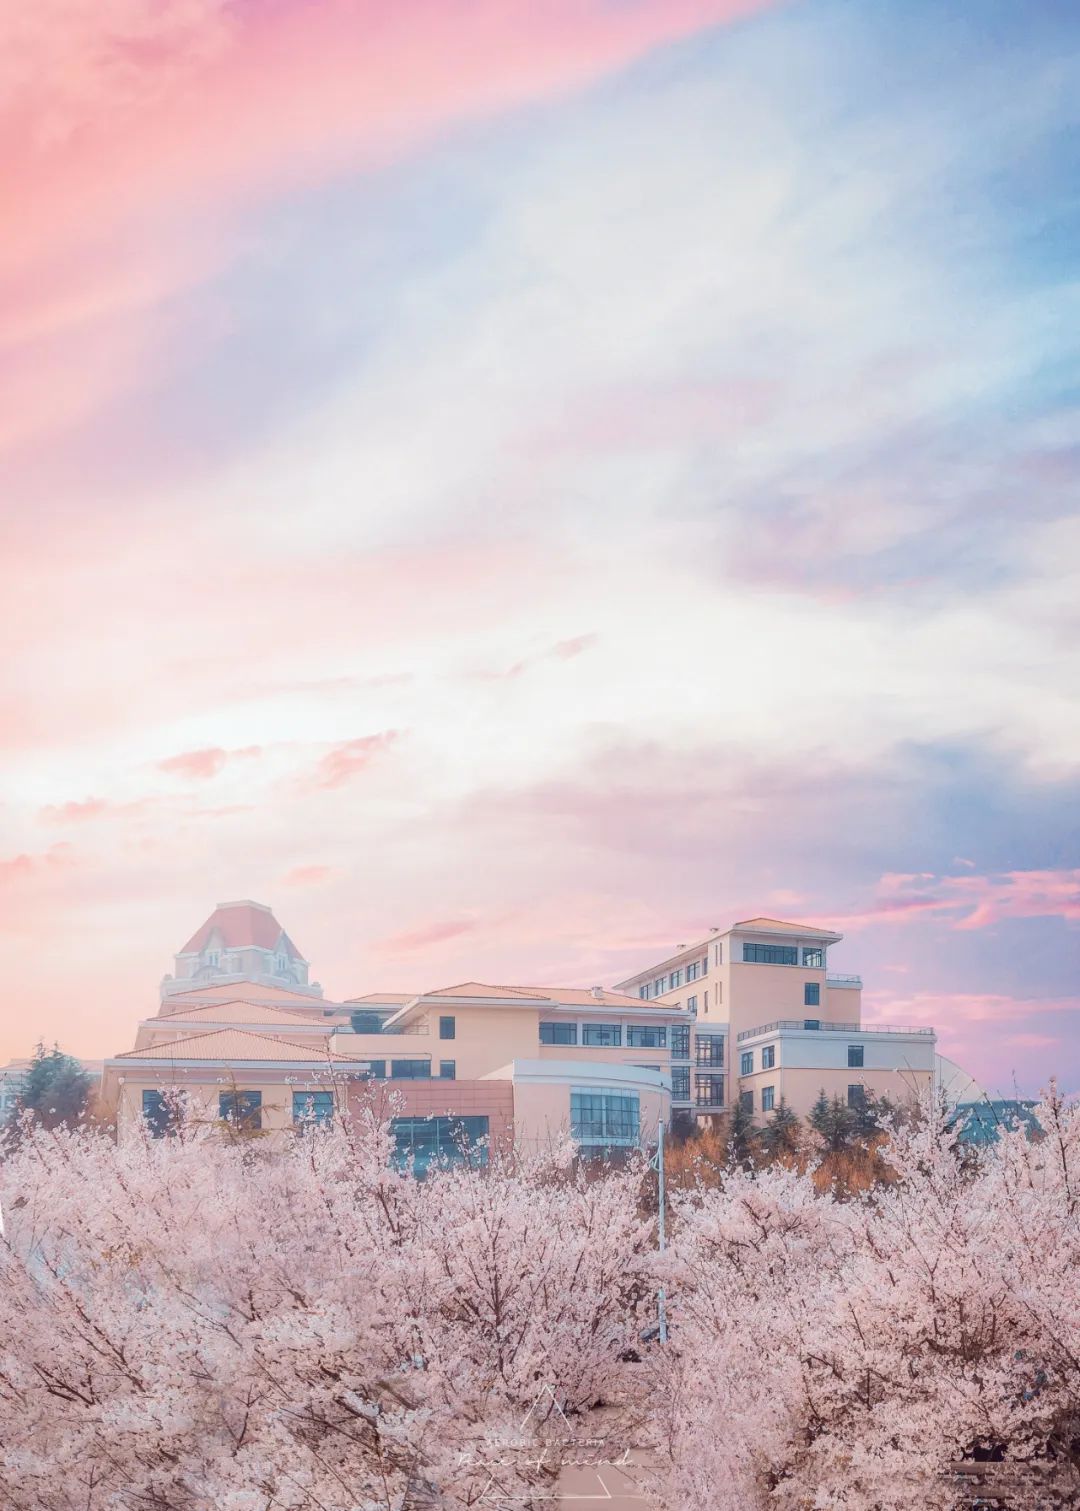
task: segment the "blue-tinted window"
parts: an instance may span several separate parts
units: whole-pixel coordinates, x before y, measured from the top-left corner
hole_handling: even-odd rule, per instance
[[[372,1060],[368,1062],[369,1068],[368,1074],[371,1079],[385,1079],[386,1075],[386,1062],[384,1058],[377,1060]]]
[[[724,1047],[725,1041],[723,1036],[699,1033],[696,1038],[696,1060],[699,1065],[717,1066],[722,1067],[724,1063]]]
[[[695,1101],[698,1106],[715,1107],[720,1107],[724,1105],[724,1076],[695,1074]]]
[[[761,1108],[762,1112],[771,1112],[774,1108],[774,1087],[770,1085],[762,1088],[761,1101]]]
[[[804,985],[804,1005],[816,1007],[820,1005],[820,983],[816,982],[806,982]]]
[[[261,1129],[262,1093],[257,1091],[220,1092],[219,1099],[219,1117],[235,1124],[238,1129],[245,1132],[253,1132]]]
[[[429,1060],[421,1059],[391,1059],[391,1079],[425,1079],[431,1077],[431,1066]]]
[[[549,1023],[541,1022],[539,1026],[539,1043],[547,1045],[577,1045],[577,1023]]]
[[[452,1060],[441,1060],[439,1074],[440,1079],[452,1080],[456,1079],[456,1061]]]
[[[448,1015],[439,1017],[439,1036],[441,1040],[453,1040],[456,1036],[456,1018],[452,1015]]]
[[[627,1029],[626,1042],[628,1047],[639,1047],[662,1048],[666,1047],[666,1028],[662,1026],[629,1025]]]
[[[752,1113],[754,1110],[754,1094],[752,1090],[748,1090],[740,1093],[740,1103],[744,1110]]]
[[[681,969],[677,969],[671,972],[669,989],[673,990],[677,989],[682,985],[683,973]]]
[[[794,946],[767,945],[752,943],[743,943],[743,961],[748,962],[794,965],[798,964],[798,948]]]
[[[571,1090],[571,1132],[574,1139],[583,1144],[597,1146],[619,1145],[624,1146],[638,1144],[640,1131],[639,1098],[636,1093],[610,1092],[598,1089]]]
[[[323,1125],[329,1123],[333,1115],[334,1105],[333,1092],[326,1090],[310,1091],[294,1090],[292,1094],[292,1115],[294,1123]]]
[[[690,1068],[688,1064],[684,1066],[677,1066],[672,1068],[672,1099],[677,1100],[690,1100]]]
[[[697,1013],[698,1001],[697,995],[692,995],[687,998],[687,1011],[693,1013]]]
[[[143,1090],[142,1095],[142,1114],[147,1124],[150,1135],[155,1138],[163,1137],[171,1130],[173,1119],[163,1093],[156,1090]]]
[[[762,1048],[762,1069],[765,1070],[775,1067],[775,1046],[769,1045]]]
[[[802,962],[805,967],[816,968],[822,968],[824,964],[824,954],[822,948],[804,948]]]
[[[740,1059],[740,1075],[747,1075],[753,1073],[753,1051],[742,1052]]]
[[[673,1059],[688,1059],[690,1052],[690,1028],[688,1024],[677,1024],[672,1026],[670,1031],[671,1041],[671,1052]]]
[[[620,1024],[582,1024],[582,1044],[589,1046],[620,1047],[622,1042],[622,1033]]]
[[[359,1010],[350,1015],[351,1032],[358,1034],[380,1034],[385,1015],[373,1010]]]
[[[423,1176],[432,1164],[460,1164],[485,1165],[488,1157],[489,1119],[485,1116],[460,1117],[440,1116],[425,1118],[402,1117],[391,1119],[391,1132],[395,1141],[395,1162],[403,1167],[411,1157],[414,1175]]]
[[[862,1068],[864,1065],[864,1046],[860,1045],[849,1045],[847,1053],[848,1055],[847,1062],[849,1068]]]
[[[695,961],[688,964],[686,968],[686,980],[688,984],[698,979],[700,972],[700,967],[699,962]]]

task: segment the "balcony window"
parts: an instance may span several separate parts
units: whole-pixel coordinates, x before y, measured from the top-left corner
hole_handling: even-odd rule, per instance
[[[775,1045],[763,1046],[762,1053],[762,1069],[767,1070],[775,1067]]]
[[[489,1134],[489,1119],[485,1116],[450,1117],[442,1116],[426,1118],[402,1117],[392,1119],[390,1127],[395,1143],[394,1159],[400,1168],[412,1159],[413,1174],[422,1178],[432,1163],[454,1165],[467,1164],[479,1166],[487,1163],[487,1141]]]
[[[724,1077],[698,1073],[695,1077],[695,1102],[696,1106],[715,1107],[720,1107],[724,1105]]]
[[[677,969],[671,972],[669,989],[672,990],[678,989],[682,984],[683,980],[683,973],[681,969]]]
[[[754,1094],[752,1090],[748,1090],[740,1093],[740,1105],[746,1112],[753,1113],[754,1109]]]
[[[724,1038],[720,1036],[699,1034],[696,1039],[696,1060],[699,1065],[724,1066]]]
[[[429,1079],[431,1075],[431,1065],[428,1059],[391,1059],[391,1079]]]
[[[848,1045],[847,1052],[847,1063],[849,1068],[864,1068],[864,1045]]]
[[[822,969],[824,965],[824,951],[820,948],[804,948],[802,954],[802,962],[804,967]]]
[[[866,1105],[866,1087],[861,1084],[849,1084],[847,1090],[847,1105],[854,1109],[863,1109]]]
[[[322,1126],[330,1123],[333,1115],[334,1103],[333,1092],[326,1090],[312,1091],[294,1090],[292,1094],[292,1119],[294,1124],[313,1126]]]
[[[688,964],[686,968],[686,980],[688,984],[698,979],[700,972],[699,962],[695,961]]]
[[[578,1027],[577,1023],[549,1023],[541,1022],[539,1026],[539,1042],[543,1045],[551,1045],[572,1046],[577,1044]]]
[[[689,1065],[673,1067],[672,1072],[672,1099],[678,1101],[688,1101],[690,1097],[690,1069]]]
[[[820,983],[816,982],[806,982],[804,985],[804,1006],[816,1007],[820,1005]]]
[[[452,1040],[456,1038],[456,1018],[452,1015],[448,1015],[439,1017],[439,1036],[440,1040]]]
[[[667,1035],[665,1026],[657,1026],[629,1025],[626,1032],[626,1042],[628,1047],[665,1048]]]
[[[456,1061],[452,1060],[440,1060],[439,1078],[446,1080],[456,1080]]]
[[[690,1028],[688,1024],[676,1024],[671,1027],[671,1053],[673,1059],[689,1059],[690,1051]]]
[[[740,1059],[740,1075],[745,1076],[753,1073],[753,1051],[746,1051],[741,1054]]]
[[[775,1088],[771,1085],[762,1088],[761,1099],[761,1108],[762,1112],[770,1112],[774,1110],[774,1094]]]
[[[640,1127],[639,1096],[635,1093],[614,1093],[598,1089],[571,1090],[571,1135],[579,1143],[595,1146],[630,1146],[639,1143]]]
[[[582,1044],[586,1046],[601,1047],[620,1047],[622,1042],[622,1034],[621,1025],[613,1024],[584,1024],[582,1028]]]
[[[219,1116],[222,1120],[232,1123],[242,1132],[255,1132],[261,1130],[262,1093],[257,1091],[220,1092],[219,1099]]]
[[[743,962],[764,963],[786,965],[798,965],[798,948],[794,946],[785,946],[750,943],[743,943]]]

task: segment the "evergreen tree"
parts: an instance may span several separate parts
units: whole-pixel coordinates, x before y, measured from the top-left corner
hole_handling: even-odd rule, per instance
[[[63,1125],[75,1126],[85,1120],[91,1089],[90,1079],[78,1061],[62,1052],[56,1044],[50,1051],[39,1041],[25,1076],[16,1105],[9,1116],[9,1122],[17,1122],[22,1114],[28,1111],[34,1114],[35,1120],[49,1129]]]
[[[725,1153],[729,1161],[744,1165],[750,1162],[758,1135],[753,1119],[753,1114],[743,1101],[738,1095],[727,1117],[725,1129]]]
[[[761,1144],[768,1158],[773,1159],[793,1153],[797,1147],[800,1124],[797,1116],[788,1106],[782,1098],[761,1135]]]
[[[810,1113],[808,1120],[812,1128],[824,1137],[828,1120],[829,1108],[829,1101],[822,1087]]]

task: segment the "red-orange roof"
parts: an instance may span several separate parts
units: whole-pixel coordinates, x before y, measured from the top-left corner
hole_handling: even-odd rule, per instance
[[[221,1003],[212,1003],[201,1006],[185,1006],[179,1011],[151,1021],[169,1026],[187,1023],[201,1024],[207,1022],[230,1024],[253,1024],[281,1028],[296,1026],[323,1029],[328,1035],[336,1027],[331,1021],[290,1012],[270,1006],[237,1000]]]
[[[293,959],[303,959],[283,930],[269,907],[249,901],[218,904],[211,915],[182,948],[181,954],[198,953],[203,950],[214,932],[219,933],[225,948],[239,948],[255,946],[269,950],[281,948]]]
[[[236,1029],[222,1029],[126,1052],[114,1058],[131,1060],[223,1062],[248,1061],[285,1062],[310,1064],[335,1063],[354,1064],[356,1057],[340,1055],[321,1048],[315,1052],[307,1046],[291,1043],[269,1035],[258,1034]]]
[[[757,928],[765,931],[790,933],[800,935],[828,935],[834,932],[808,923],[792,923],[766,917],[757,917],[752,919],[737,922],[733,927],[739,929]]]

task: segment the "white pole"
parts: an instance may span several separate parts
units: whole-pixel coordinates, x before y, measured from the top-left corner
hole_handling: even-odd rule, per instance
[[[658,1245],[660,1253],[664,1253],[666,1246],[665,1207],[666,1203],[664,1141],[665,1124],[662,1116],[658,1121],[658,1136],[657,1157],[658,1179]],[[666,1299],[664,1287],[662,1283],[658,1293],[658,1308],[659,1340],[662,1345],[667,1343]]]

